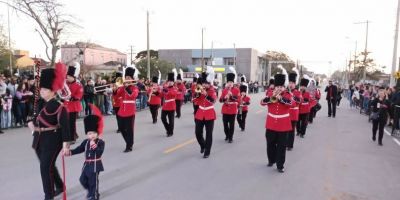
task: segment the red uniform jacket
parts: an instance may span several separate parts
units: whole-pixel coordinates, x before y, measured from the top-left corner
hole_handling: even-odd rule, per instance
[[[302,93],[303,100],[299,107],[300,113],[301,114],[305,114],[310,112],[311,108],[311,103],[310,105],[311,101],[310,103],[311,99],[311,97],[309,92],[306,91]]]
[[[113,91],[112,100],[113,107],[115,107],[119,108],[121,106],[122,98],[122,97],[117,95],[117,93],[119,89],[119,87],[117,90]]]
[[[178,83],[176,84],[177,92],[176,100],[184,100],[184,97],[186,93],[186,88],[184,84],[182,83]]]
[[[176,109],[176,105],[175,100],[177,95],[177,91],[175,87],[171,86],[172,87],[164,87],[163,92],[162,90],[161,97],[165,98],[164,99],[164,103],[162,107],[162,110],[169,111],[175,111]]]
[[[162,93],[161,88],[157,86],[157,88],[156,92],[153,92],[153,88],[152,87],[147,90],[147,93],[149,97],[149,99],[151,94],[151,98],[149,102],[150,105],[161,105],[161,99]]]
[[[245,97],[241,97],[240,102],[240,106],[242,106],[242,111],[248,111],[248,105],[250,105],[250,97],[247,95],[243,96]]]
[[[82,99],[84,91],[82,85],[79,83],[75,81],[71,83],[67,83],[68,86],[71,92],[71,98],[67,101],[63,102],[66,107],[68,112],[80,112],[82,109],[81,99]]]
[[[195,119],[200,120],[215,120],[216,118],[216,113],[214,108],[214,104],[217,98],[216,93],[213,87],[212,86],[208,89],[207,90],[207,95],[200,94],[196,94],[194,98],[195,98],[199,106],[199,108],[195,114]]]
[[[295,104],[290,93],[286,92],[285,91],[282,95],[282,99],[278,101],[275,103],[270,102],[270,98],[274,92],[270,91],[267,96],[266,98],[261,101],[261,105],[267,105],[268,107],[268,113],[267,115],[265,128],[269,130],[275,131],[278,132],[287,132],[291,130],[292,130],[291,120],[289,112],[290,108],[294,106]]]
[[[123,117],[127,117],[134,116],[136,112],[136,99],[138,95],[139,91],[137,87],[132,85],[130,86],[126,86],[128,87],[123,86],[117,89],[117,96],[121,98],[121,103],[120,108],[118,112],[118,116]]]
[[[291,121],[298,121],[299,117],[299,107],[302,102],[303,98],[302,97],[301,92],[296,89],[295,88],[292,92],[293,100],[295,101],[295,105],[294,106],[290,108],[290,115]]]
[[[319,90],[317,88],[313,97],[311,97],[311,103],[310,101],[311,107],[311,108],[317,105],[319,100],[321,96],[321,94]]]
[[[222,114],[237,114],[238,110],[238,106],[240,101],[240,91],[238,88],[234,87],[230,88],[232,89],[225,88],[222,92],[221,96],[220,97],[220,102],[223,103],[222,110]],[[231,91],[232,94],[230,98],[226,98],[229,91]]]

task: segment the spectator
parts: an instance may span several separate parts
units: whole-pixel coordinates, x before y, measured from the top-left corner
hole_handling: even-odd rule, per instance
[[[20,85],[19,83],[16,93],[16,97],[18,101],[18,116],[16,120],[16,123],[19,123],[22,127],[22,125],[26,125],[27,119],[26,104],[30,95],[34,95],[31,92],[26,90],[26,84],[22,83]]]
[[[360,101],[360,97],[359,88],[357,87],[356,86],[352,96],[352,99],[354,107],[361,106],[359,105]]]
[[[372,131],[373,135],[372,136],[372,140],[375,141],[376,139],[376,134],[379,128],[378,144],[381,146],[383,145],[382,143],[384,128],[387,122],[387,118],[388,110],[390,107],[390,103],[384,88],[380,88],[378,94],[378,98],[374,99],[374,100],[371,104],[372,108],[372,112],[371,117],[373,121]]]
[[[90,79],[87,83],[84,88],[84,100],[86,105],[85,108],[85,115],[89,115],[92,114],[89,106],[87,105],[95,103],[94,102],[95,95],[94,88],[94,84],[93,80]]]
[[[365,89],[363,93],[363,107],[361,107],[365,110],[363,111],[368,111],[368,107],[370,99],[370,89],[368,85],[364,87],[366,88]]]
[[[4,129],[10,128],[12,123],[11,112],[12,105],[13,99],[10,93],[10,89],[6,89],[6,93],[5,94],[1,99],[2,103],[1,120],[1,128],[6,128]],[[2,133],[1,129],[0,132],[1,133]]]
[[[100,87],[98,86],[102,86],[104,85],[102,81],[102,79],[103,78],[99,77],[95,85],[95,87],[101,92],[96,92],[96,100],[97,106],[103,113],[103,114],[105,113],[104,104],[104,97],[105,99],[104,95],[105,91],[101,89],[103,89],[106,87],[102,88],[104,87]],[[103,91],[100,91],[101,90]]]

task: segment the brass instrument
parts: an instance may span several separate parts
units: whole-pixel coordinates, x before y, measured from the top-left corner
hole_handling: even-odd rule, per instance
[[[201,93],[204,89],[202,85],[199,84],[196,86],[195,93]]]
[[[58,91],[57,92],[58,96],[63,100],[69,100],[71,97],[71,92],[69,88],[69,87],[65,81],[63,89]]]
[[[149,95],[148,102],[150,102],[152,97],[153,93],[157,91],[158,87],[157,85],[156,87],[152,87],[151,93]]]
[[[96,86],[94,87],[94,91],[95,93],[100,92],[105,92],[103,91],[107,90],[107,86],[109,86],[116,85],[118,88],[122,86],[126,86],[135,85],[137,84],[135,80],[127,80],[123,81],[122,78],[123,77],[119,77],[115,80],[117,81],[114,83],[103,85]],[[128,83],[129,83],[131,84],[125,84]],[[132,83],[129,82],[134,82]]]
[[[242,115],[243,111],[244,102],[243,104],[244,100],[243,102],[244,95],[241,95],[242,99],[242,100],[239,106],[238,110],[238,114],[241,115]]]
[[[275,88],[275,91],[274,89],[273,94],[270,98],[270,102],[273,103],[279,102],[278,101],[282,91]]]

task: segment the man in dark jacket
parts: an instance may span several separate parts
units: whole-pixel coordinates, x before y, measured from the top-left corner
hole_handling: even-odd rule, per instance
[[[326,101],[327,99],[328,105],[328,117],[334,116],[332,117],[335,118],[336,112],[337,93],[338,92],[337,87],[337,86],[332,83],[332,80],[329,80],[329,85],[326,87],[325,92],[327,92]]]

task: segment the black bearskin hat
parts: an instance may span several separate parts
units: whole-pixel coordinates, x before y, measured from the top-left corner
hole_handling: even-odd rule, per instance
[[[286,78],[287,77],[283,74],[276,74],[274,77],[275,86],[284,86]]]
[[[300,86],[302,86],[307,87],[309,83],[309,80],[304,78],[302,78],[300,82]]]
[[[240,85],[240,92],[243,93],[241,92],[246,92],[247,94],[247,86],[245,85]]]
[[[182,80],[181,74],[179,72],[177,75],[177,80]]]
[[[290,73],[289,76],[289,82],[293,82],[296,83],[297,73]]]
[[[174,82],[175,81],[174,74],[175,73],[168,73],[168,79],[166,80]]]
[[[133,79],[134,79],[135,69],[131,67],[127,67],[125,70],[125,77],[129,76],[130,77]]]
[[[98,116],[94,115],[89,115],[84,118],[84,123],[85,133],[86,135],[89,131],[98,132],[98,124],[99,120],[100,120]]]
[[[227,73],[226,78],[227,76],[227,82],[234,82],[235,78],[235,74],[233,73]]]
[[[152,79],[152,83],[158,83],[158,77],[157,76],[153,76]]]
[[[275,84],[275,80],[271,78],[269,81],[270,86],[271,85]]]

